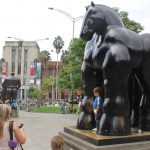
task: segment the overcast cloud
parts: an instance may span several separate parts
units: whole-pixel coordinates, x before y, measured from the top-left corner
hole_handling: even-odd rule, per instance
[[[0,2],[0,17],[1,21],[0,32],[0,57],[2,57],[2,51],[5,40],[11,40],[6,37],[10,36],[20,38],[20,39],[29,41],[46,38],[48,37],[50,39],[47,41],[39,41],[38,43],[42,51],[43,50],[49,50],[49,51],[53,49],[52,43],[54,39],[57,35],[61,36],[65,42],[64,49],[67,49],[69,43],[72,37],[72,23],[67,17],[62,14],[55,11],[48,10],[48,7],[52,7],[66,11],[68,13],[74,17],[77,17],[85,14],[85,6],[89,5],[91,1],[89,0],[4,0]],[[145,28],[144,32],[150,32],[150,2],[149,0],[93,0],[94,3],[107,5],[111,7],[117,7],[129,13],[129,17],[134,20],[141,23]],[[75,37],[79,37],[79,33],[80,31],[82,20],[75,23]],[[54,52],[52,54],[53,58],[55,58]]]

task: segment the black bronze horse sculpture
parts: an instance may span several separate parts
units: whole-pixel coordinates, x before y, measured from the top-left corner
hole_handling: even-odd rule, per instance
[[[82,111],[79,116],[77,124],[77,128],[82,129],[90,129],[94,128],[94,118],[92,108],[92,91],[95,86],[98,86],[104,89],[104,93],[103,114],[99,125],[100,131],[99,129],[98,134],[105,135],[127,135],[131,134],[130,112],[133,108],[136,117],[139,116],[139,108],[140,110],[140,115],[139,120],[136,124],[140,124],[140,128],[146,131],[150,131],[150,34],[145,34],[139,35],[136,33],[125,28],[121,20],[113,10],[107,6],[95,4],[93,2],[87,8],[82,27],[80,37],[88,41],[85,50],[84,61],[82,67],[83,77],[85,84],[85,96],[82,102]]]

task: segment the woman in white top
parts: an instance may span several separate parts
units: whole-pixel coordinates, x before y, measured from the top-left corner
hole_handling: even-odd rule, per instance
[[[10,140],[9,125],[10,116],[11,110],[10,106],[9,106],[5,104],[0,104],[0,150],[10,150],[9,146],[8,145],[8,141]],[[18,143],[16,148],[15,149],[15,150],[19,150],[20,148],[18,147],[20,147],[19,143],[22,144],[24,144],[26,141],[26,137],[22,128],[19,128],[19,125],[15,122],[13,122],[13,139],[17,141],[17,143]]]

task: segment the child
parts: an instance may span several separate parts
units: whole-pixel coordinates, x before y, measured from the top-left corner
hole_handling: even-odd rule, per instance
[[[63,137],[62,137],[58,135],[59,136],[54,136],[51,140],[51,146],[52,150],[64,150],[64,142]]]
[[[102,106],[103,104],[101,96],[101,91],[99,87],[95,87],[93,90],[95,98],[93,102],[93,108],[95,117],[97,132],[99,128],[99,124],[102,114]]]

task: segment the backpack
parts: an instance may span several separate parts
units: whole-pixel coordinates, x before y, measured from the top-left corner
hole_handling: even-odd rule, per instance
[[[8,146],[9,146],[11,150],[14,150],[17,146],[17,141],[13,140],[13,122],[15,121],[10,121],[9,124],[9,128],[10,140],[8,142]],[[23,150],[21,143],[20,145],[21,149]]]

